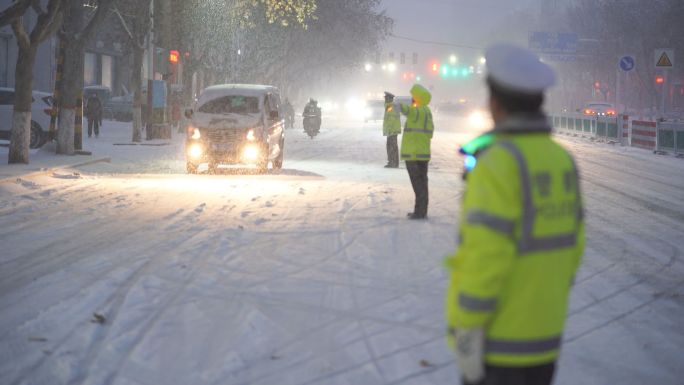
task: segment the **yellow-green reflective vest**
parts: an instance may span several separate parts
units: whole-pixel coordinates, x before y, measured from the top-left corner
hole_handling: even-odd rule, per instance
[[[434,128],[433,120],[431,111],[428,106],[419,106],[407,105],[401,104],[401,110],[402,114],[406,115],[406,120],[405,127],[403,132],[400,151],[402,160],[417,161],[429,161],[431,158],[431,140],[433,136]]]
[[[479,157],[477,165],[468,178],[460,225],[460,245],[455,255],[446,258],[445,264],[450,271],[450,281],[446,301],[447,321],[450,329],[484,327],[486,336],[485,357],[486,363],[502,366],[532,366],[553,361],[558,357],[567,312],[569,291],[581,260],[585,243],[582,205],[577,168],[572,157],[545,133],[520,133],[516,134],[498,134],[492,146]]]
[[[383,122],[383,136],[397,135],[401,134],[401,130],[400,111],[395,107],[393,103],[385,103],[385,110]]]

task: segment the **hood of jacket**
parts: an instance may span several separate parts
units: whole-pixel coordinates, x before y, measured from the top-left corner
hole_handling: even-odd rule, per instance
[[[410,92],[418,107],[426,106],[430,103],[431,99],[431,94],[428,89],[419,84],[415,84],[411,89]]]

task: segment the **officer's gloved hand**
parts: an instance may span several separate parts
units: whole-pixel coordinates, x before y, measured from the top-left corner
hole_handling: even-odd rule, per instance
[[[455,348],[458,365],[463,376],[468,383],[476,384],[481,382],[485,378],[484,359],[484,330],[481,328],[473,328],[469,329],[455,329]]]

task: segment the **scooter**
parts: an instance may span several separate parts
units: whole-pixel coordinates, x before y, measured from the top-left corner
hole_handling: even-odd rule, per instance
[[[312,139],[320,132],[321,122],[321,118],[319,115],[311,114],[303,114],[303,124],[304,132]]]

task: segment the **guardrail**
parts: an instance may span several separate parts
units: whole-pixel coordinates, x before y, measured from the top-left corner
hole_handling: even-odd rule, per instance
[[[623,137],[629,134],[628,127],[625,135],[625,125],[620,123],[620,118],[616,117],[603,117],[588,116],[576,114],[561,114],[559,115],[552,115],[550,119],[555,129],[561,132],[575,136],[580,136],[614,143],[623,141]]]
[[[656,126],[655,147],[655,152],[662,153],[667,153],[671,152],[679,156],[684,156],[684,123],[666,122],[658,122]]]

